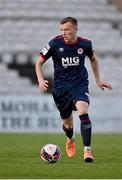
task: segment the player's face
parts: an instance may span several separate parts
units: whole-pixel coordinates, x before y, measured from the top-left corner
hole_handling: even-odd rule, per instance
[[[72,44],[76,38],[77,27],[70,22],[68,22],[64,24],[60,24],[61,35],[62,33],[64,40],[67,44]]]

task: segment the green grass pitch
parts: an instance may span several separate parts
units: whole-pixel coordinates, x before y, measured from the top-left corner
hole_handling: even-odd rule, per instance
[[[95,160],[95,162],[90,164],[86,164],[83,160],[83,148],[81,138],[79,134],[76,134],[76,155],[74,158],[70,159],[66,156],[65,151],[65,142],[66,138],[64,134],[0,134],[0,178],[19,179],[121,179],[122,177],[122,134],[94,134],[92,138],[92,149]],[[61,157],[57,163],[51,164],[46,163],[40,160],[39,153],[41,147],[46,143],[50,143],[59,144],[61,151]]]

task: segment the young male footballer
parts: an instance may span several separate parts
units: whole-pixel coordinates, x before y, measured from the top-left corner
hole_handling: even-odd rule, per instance
[[[78,23],[76,19],[72,17],[65,17],[60,22],[60,28],[61,34],[50,41],[46,47],[40,52],[40,56],[36,63],[36,72],[40,89],[43,93],[47,90],[48,86],[48,81],[44,79],[42,68],[43,63],[45,63],[47,59],[52,58],[54,65],[54,78],[53,97],[56,105],[60,113],[60,115],[63,121],[63,125],[62,127],[67,137],[66,146],[66,150],[67,156],[71,158],[75,155],[75,141],[73,131],[73,122],[72,111],[77,110],[79,114],[80,124],[80,129],[84,147],[84,162],[93,162],[94,160],[91,151],[91,134],[92,130],[90,118],[88,114],[89,102],[89,93],[88,84],[89,84],[87,71],[84,65],[85,61],[85,57],[88,56],[90,60],[91,65],[97,86],[103,90],[106,88],[112,90],[111,85],[106,82],[101,81],[99,71],[98,62],[95,53],[92,48],[92,43],[90,40],[77,36],[78,27]]]

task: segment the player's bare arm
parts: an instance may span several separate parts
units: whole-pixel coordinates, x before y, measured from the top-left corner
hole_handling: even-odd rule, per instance
[[[99,66],[96,54],[95,55],[95,51],[93,55],[90,59],[91,61],[90,60],[91,64],[91,65],[93,72],[96,82],[97,86],[103,90],[106,88],[110,90],[112,90],[112,86],[108,83],[104,81],[101,81],[100,76],[99,70]]]
[[[36,71],[36,73],[39,85],[40,90],[43,92],[47,91],[48,87],[48,81],[44,79],[42,68],[42,66],[45,62],[45,60],[40,56],[36,63],[35,67]]]

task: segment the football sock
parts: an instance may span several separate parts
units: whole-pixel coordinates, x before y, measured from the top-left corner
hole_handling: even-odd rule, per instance
[[[79,116],[81,123],[81,133],[83,141],[84,147],[90,147],[91,141],[91,133],[92,127],[91,126],[91,122],[89,118],[88,114],[84,114]]]
[[[89,150],[91,150],[90,146],[85,146],[84,149],[84,151]]]
[[[73,135],[73,127],[71,128],[67,128],[63,125],[62,127],[66,135],[69,139],[72,139]]]

